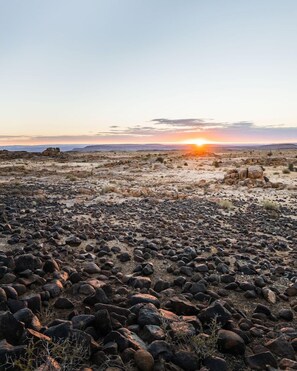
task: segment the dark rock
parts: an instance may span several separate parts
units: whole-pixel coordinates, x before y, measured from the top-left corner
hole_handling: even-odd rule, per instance
[[[27,270],[25,269],[30,269],[31,271],[35,271],[36,269],[41,268],[42,264],[41,260],[33,255],[31,254],[26,254],[18,256],[15,260],[15,271],[17,272],[21,272]]]
[[[149,277],[131,277],[128,282],[129,285],[135,288],[141,288],[139,289],[145,288],[149,289],[151,285],[151,281]]]
[[[173,355],[173,353],[170,344],[162,340],[158,340],[153,342],[148,346],[148,350],[152,355],[155,360],[159,358],[161,358],[167,361],[169,361],[172,359]]]
[[[208,357],[203,361],[203,365],[207,368],[208,371],[226,371],[228,370],[227,363],[224,359],[217,357]]]
[[[128,309],[124,308],[114,305],[101,303],[97,303],[96,305],[95,303],[95,310],[97,311],[102,309],[106,309],[109,313],[116,313],[127,318],[128,318],[131,313],[132,312]]]
[[[78,315],[71,318],[71,321],[74,329],[83,330],[89,326],[92,326],[95,320],[95,316],[94,315],[80,314],[82,315]]]
[[[61,297],[57,299],[54,304],[54,307],[58,309],[72,309],[74,308],[74,304],[67,298],[63,298]]]
[[[57,280],[54,282],[48,283],[43,286],[43,288],[44,290],[49,292],[51,297],[54,298],[58,296],[59,296],[63,289],[63,285],[62,285],[61,281]]]
[[[144,325],[143,331],[142,338],[149,343],[150,343],[156,340],[164,340],[165,338],[165,334],[163,330],[160,326],[154,325],[146,325],[145,327]]]
[[[180,367],[184,370],[194,371],[199,370],[199,359],[195,354],[195,353],[187,351],[180,351],[176,352],[172,359],[172,362]]]
[[[50,337],[53,341],[58,341],[63,340],[68,338],[70,334],[71,324],[71,322],[67,321],[64,322],[54,326],[49,327],[44,333],[45,335]]]
[[[169,288],[170,287],[170,283],[161,279],[160,279],[155,283],[154,287],[154,291],[159,292],[160,292]]]
[[[18,321],[23,322],[26,328],[30,328],[36,331],[39,331],[41,328],[42,327],[40,322],[37,316],[28,308],[23,308],[25,309],[21,309],[12,315],[18,320]]]
[[[154,359],[152,355],[147,351],[142,349],[138,349],[134,354],[134,360],[137,367],[139,371],[153,371],[154,367]]]
[[[278,317],[287,321],[292,321],[294,316],[292,311],[289,309],[281,309],[278,314]]]
[[[95,318],[93,326],[100,336],[105,336],[112,330],[111,321],[109,313],[106,309],[101,309],[103,310],[98,310],[95,314]]]
[[[43,267],[43,271],[46,273],[52,273],[56,271],[59,271],[59,266],[55,259],[49,259],[51,260],[46,260]]]
[[[7,305],[8,307],[11,312],[14,313],[21,309],[25,308],[27,307],[27,303],[21,300],[9,299],[8,298]]]
[[[196,306],[188,301],[188,300],[176,297],[174,297],[170,299],[170,307],[173,312],[179,315],[194,315],[198,314],[199,311]]]
[[[72,237],[67,238],[65,242],[66,242],[66,244],[72,247],[78,247],[81,243],[82,242],[81,239],[75,236],[70,236]]]
[[[129,253],[125,252],[122,253],[118,255],[118,259],[122,262],[126,262],[131,260],[131,257]]]
[[[287,296],[291,297],[296,296],[297,296],[297,282],[295,282],[295,283],[288,287],[285,292]]]
[[[264,352],[249,356],[246,357],[246,361],[248,365],[251,369],[261,370],[265,370],[268,365],[276,369],[277,369],[278,366],[277,361],[271,352],[267,351],[265,352]]]
[[[198,317],[202,323],[209,323],[216,318],[216,321],[222,325],[225,325],[231,318],[231,314],[220,302],[216,301],[215,301],[207,308],[202,310],[198,315]]]
[[[143,326],[148,325],[160,325],[161,323],[161,316],[158,310],[153,304],[149,303],[150,304],[145,304],[139,311],[137,320],[139,325],[143,327]]]
[[[269,317],[271,316],[271,311],[267,306],[262,304],[258,304],[254,311],[254,313],[262,313]]]
[[[283,358],[287,358],[293,360],[295,360],[295,354],[294,350],[292,346],[287,340],[284,336],[281,336],[268,342],[265,345],[270,351],[278,356]]]
[[[22,296],[22,300],[25,300],[27,304],[29,309],[30,309],[35,313],[40,313],[41,311],[41,294],[29,294],[31,295],[27,295],[23,297]]]
[[[117,331],[111,331],[104,339],[104,344],[106,344],[113,341],[117,343],[120,351],[122,351],[130,347],[136,350],[141,349],[146,349],[146,346],[144,342],[134,333],[125,328],[121,328]]]
[[[136,294],[132,296],[129,301],[132,306],[137,304],[140,303],[151,303],[157,307],[160,307],[160,301],[154,296],[147,294]]]
[[[24,334],[24,328],[23,324],[19,321],[9,312],[1,312],[0,315],[0,340],[5,339],[11,344],[13,345],[17,345],[21,342],[23,334]]]
[[[220,351],[224,353],[228,353],[236,355],[245,353],[245,343],[243,339],[237,334],[231,331],[227,330],[222,330],[222,329],[218,331],[218,346]]]

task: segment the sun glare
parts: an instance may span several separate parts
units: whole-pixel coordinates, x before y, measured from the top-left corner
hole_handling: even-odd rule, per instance
[[[202,147],[203,145],[210,144],[211,142],[203,138],[193,138],[195,139],[188,140],[184,143],[189,144],[193,144],[199,147]]]
[[[203,139],[196,139],[194,142],[195,145],[199,146],[199,147],[204,145],[207,144],[207,141]]]

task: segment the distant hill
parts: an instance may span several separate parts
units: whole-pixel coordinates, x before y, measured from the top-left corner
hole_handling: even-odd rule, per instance
[[[75,148],[71,151],[81,152],[85,152],[106,151],[166,151],[177,150],[190,149],[193,145],[171,144],[116,144],[104,144],[100,145],[90,145],[83,148]]]
[[[257,148],[259,149],[264,150],[292,150],[297,149],[297,144],[291,143],[281,143],[279,144],[262,145]]]
[[[17,151],[23,151],[35,153],[35,152],[38,153],[42,152],[49,147],[58,147],[63,151],[68,151],[72,149],[73,149],[74,144],[50,144],[46,145],[31,145],[33,146],[25,145],[16,145],[0,146],[0,150]],[[80,147],[84,147],[87,145],[85,144],[78,144],[79,149]]]
[[[81,148],[75,148],[71,151],[80,152],[112,151],[161,151],[184,150],[190,150],[196,147],[195,145],[189,144],[159,144],[113,144],[91,145]],[[261,145],[249,144],[244,145],[220,144],[210,144],[204,146],[210,151],[215,151],[222,152],[228,150],[238,151],[245,150],[292,150],[297,149],[297,144],[291,143],[282,143],[280,144]]]
[[[76,144],[78,145],[70,144],[65,144],[61,145],[57,144],[37,145],[30,146],[18,145],[0,146],[0,150],[17,151],[24,151],[34,153],[39,153],[50,147],[59,147],[62,152],[91,152],[114,151],[118,152],[125,151],[127,152],[132,151],[168,151],[191,150],[197,146],[190,144],[163,144],[153,143],[151,144],[100,144],[96,145]],[[266,150],[270,151],[277,150],[297,150],[297,143],[281,143],[277,144],[260,145],[250,144],[246,145],[232,144],[217,144],[205,145],[205,150],[213,152],[235,151],[250,150]]]

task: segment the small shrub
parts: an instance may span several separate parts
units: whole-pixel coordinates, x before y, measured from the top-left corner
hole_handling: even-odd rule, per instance
[[[290,163],[288,166],[288,170],[292,172],[294,171],[294,167],[293,163]]]
[[[264,200],[262,204],[265,210],[269,211],[273,211],[278,212],[279,210],[279,205],[276,203],[270,200]]]
[[[218,331],[219,327],[216,318],[211,322],[209,330],[209,334],[205,334],[201,333],[194,336],[190,339],[190,346],[194,351],[199,358],[200,359],[204,359],[209,357],[214,356],[217,350],[218,335]]]
[[[72,339],[68,339],[55,343],[51,341],[40,340],[38,341],[30,340],[27,346],[24,354],[17,359],[7,359],[7,365],[11,366],[11,368],[21,371],[32,371],[39,367],[43,367],[46,369],[51,369],[51,365],[58,365],[61,371],[70,371],[77,370],[89,359],[90,353],[89,346],[84,339],[77,337],[73,337]]]
[[[228,200],[220,200],[218,203],[220,207],[227,210],[232,210],[230,209],[234,208],[234,206],[232,202]]]
[[[72,174],[69,174],[65,177],[69,180],[72,181],[76,181],[77,179],[77,177]]]
[[[165,336],[165,341],[169,343],[174,345],[179,350],[183,350],[192,352],[196,354],[201,361],[216,354],[217,350],[218,335],[218,331],[220,327],[217,321],[217,317],[215,317],[209,324],[207,332],[203,332],[203,328],[201,326],[199,333],[194,335],[186,335],[176,336],[172,338],[169,333],[169,323],[166,319],[162,319],[161,329],[163,329]]]
[[[156,162],[164,163],[164,158],[160,156],[159,155],[156,159]]]
[[[282,170],[282,173],[285,174],[290,174],[290,169],[288,168],[286,168]]]

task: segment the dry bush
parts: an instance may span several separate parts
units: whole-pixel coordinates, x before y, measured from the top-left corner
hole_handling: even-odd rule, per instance
[[[49,307],[42,306],[41,310],[38,314],[39,318],[42,319],[42,323],[43,325],[47,325],[51,322],[56,318],[56,311],[54,307],[52,306],[47,306]]]
[[[220,207],[226,210],[230,210],[234,208],[234,206],[232,202],[228,200],[220,200],[218,203]]]
[[[276,202],[269,200],[265,200],[262,202],[262,206],[263,206],[265,210],[270,211],[278,212],[280,207]]]
[[[121,358],[122,357],[109,355],[107,359],[104,363],[99,366],[99,371],[104,371],[108,369],[114,369],[118,370],[119,369],[125,371],[134,371],[139,370],[133,365],[133,361],[129,361],[128,363],[124,364],[124,363]]]
[[[202,327],[199,332],[200,333],[190,336],[185,336],[183,335],[172,338],[169,334],[168,329],[169,321],[163,318],[161,321],[161,328],[163,329],[165,336],[165,341],[172,345],[180,351],[187,351],[194,352],[200,360],[202,360],[215,355],[217,351],[218,333],[220,327],[217,321],[216,317],[210,322],[208,333],[204,333]]]
[[[15,370],[22,371],[33,371],[40,367],[40,371],[48,365],[49,369],[54,364],[58,365],[59,369],[62,371],[71,371],[78,370],[89,359],[90,355],[89,346],[80,339],[73,337],[71,340],[67,339],[56,342],[41,340],[38,341],[30,340],[26,348],[25,354],[17,359],[7,359],[7,366],[9,366]]]

